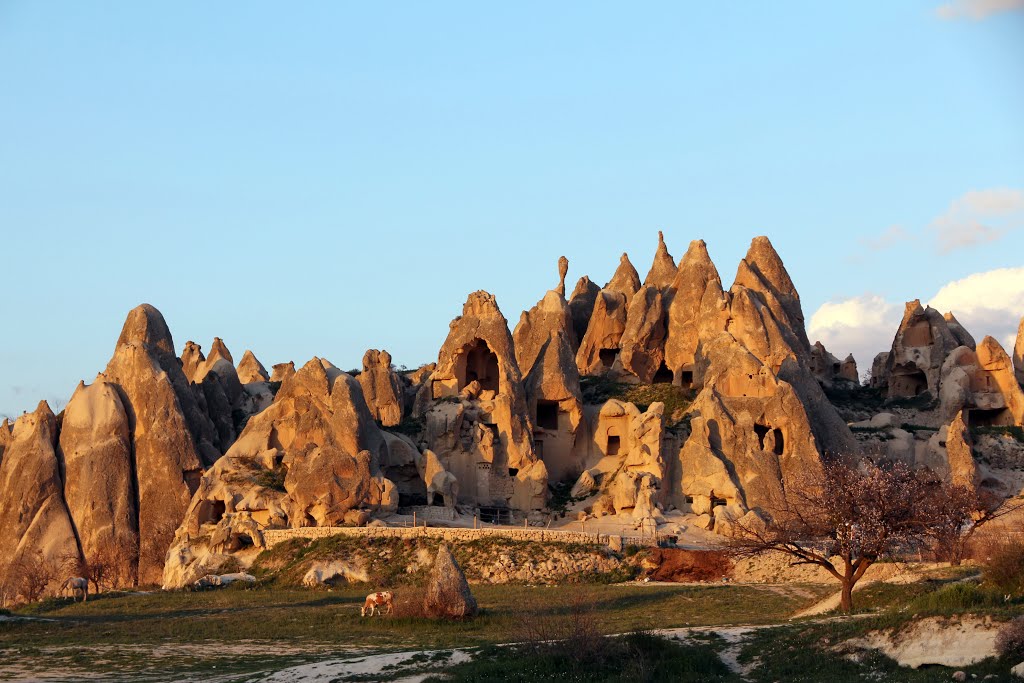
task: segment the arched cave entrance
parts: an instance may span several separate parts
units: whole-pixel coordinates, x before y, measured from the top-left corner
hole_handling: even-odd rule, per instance
[[[458,358],[456,366],[458,385],[460,391],[473,381],[478,381],[482,390],[489,390],[497,392],[499,387],[499,371],[497,355],[490,348],[484,340],[478,338],[465,348]]]
[[[760,424],[755,424],[754,429],[758,439],[760,448],[764,450],[766,445],[765,440],[770,432],[772,435],[772,448],[775,455],[783,455],[784,445],[784,440],[782,430],[777,428],[774,429],[769,426]]]
[[[891,395],[895,397],[910,398],[920,395],[928,390],[928,383],[926,374],[916,366],[912,365],[895,368],[891,379]]]
[[[652,378],[652,383],[657,384],[671,384],[673,380],[673,372],[668,368],[664,362],[662,362]]]

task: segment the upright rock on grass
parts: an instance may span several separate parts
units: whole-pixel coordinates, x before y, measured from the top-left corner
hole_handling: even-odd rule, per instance
[[[442,545],[439,549],[430,574],[424,597],[424,611],[428,616],[451,619],[461,619],[475,616],[478,611],[477,603],[471,592],[467,581],[463,572],[446,546]]]

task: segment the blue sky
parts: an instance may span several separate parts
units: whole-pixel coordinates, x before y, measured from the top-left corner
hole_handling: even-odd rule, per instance
[[[345,368],[357,366],[365,348],[388,348],[399,365],[433,361],[450,322],[473,289],[493,291],[511,324],[555,282],[558,255],[570,258],[570,282],[584,273],[603,284],[625,250],[644,276],[661,229],[677,258],[693,238],[704,238],[727,284],[754,234],[770,235],[801,292],[808,322],[825,303],[850,309],[816,324],[836,354],[888,346],[903,300],[934,297],[944,285],[979,273],[1024,267],[1024,15],[1017,0],[939,2],[549,3],[91,3],[0,0],[0,283],[6,296],[0,336],[0,414],[18,415],[41,399],[66,399],[79,379],[90,380],[108,361],[125,315],[132,306],[148,301],[164,312],[178,345],[222,336],[237,358],[250,347],[265,364],[320,355]],[[1024,270],[1010,270],[984,324],[1003,339],[1024,308]],[[853,340],[874,324],[873,338]]]

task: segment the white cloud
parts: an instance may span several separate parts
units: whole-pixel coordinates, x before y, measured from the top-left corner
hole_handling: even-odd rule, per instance
[[[880,235],[873,237],[862,238],[860,241],[863,246],[872,251],[881,251],[892,247],[911,238],[911,234],[900,225],[892,225]]]
[[[1010,340],[1008,351],[1012,350],[1018,324],[1024,312],[1024,267],[998,269],[974,274],[944,285],[930,300],[928,304],[942,312],[951,311],[970,333],[979,341],[986,335],[991,335],[1007,347],[1006,341]]]
[[[867,294],[861,296],[825,303],[812,315],[808,328],[808,335],[812,342],[819,341],[834,355],[841,359],[852,352],[862,374],[870,368],[875,355],[880,352],[889,350],[902,316],[902,306],[888,302],[882,296]]]
[[[1002,237],[1007,231],[1020,226],[1024,218],[1024,194],[1020,190],[1005,188],[995,188],[984,190],[971,190],[953,201],[947,211],[933,220],[930,227],[937,241],[937,248],[942,254],[956,249],[996,241]]]
[[[952,20],[967,18],[977,21],[1002,12],[1017,10],[1024,8],[1024,0],[955,0],[942,5],[936,9],[936,13],[941,19]]]
[[[981,272],[947,283],[926,303],[942,313],[951,311],[978,342],[988,334],[997,339],[1008,353],[1012,352],[1019,322],[1024,312],[1024,266]],[[879,352],[889,350],[903,315],[904,302],[891,302],[876,294],[865,295],[827,302],[814,312],[808,325],[808,335],[811,341],[821,341],[830,352],[841,359],[848,353],[853,353],[861,373],[869,370],[874,356]]]

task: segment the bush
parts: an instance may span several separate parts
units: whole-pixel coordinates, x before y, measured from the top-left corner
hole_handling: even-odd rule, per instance
[[[985,583],[1007,595],[1014,595],[1019,596],[1024,594],[1024,543],[1016,541],[993,542],[982,554],[983,576]]]
[[[1002,657],[1015,662],[1019,661],[1024,658],[1024,617],[1019,617],[1007,623],[998,631],[995,643],[997,653]]]

